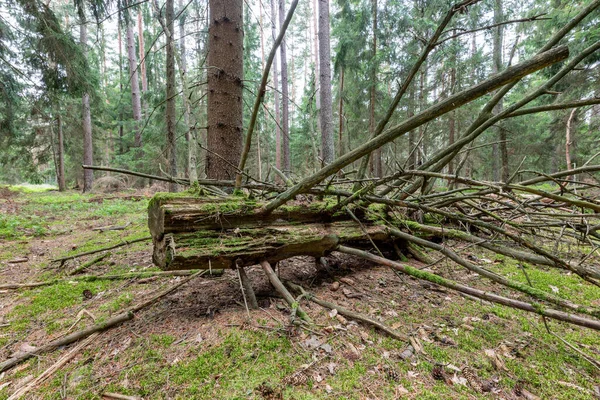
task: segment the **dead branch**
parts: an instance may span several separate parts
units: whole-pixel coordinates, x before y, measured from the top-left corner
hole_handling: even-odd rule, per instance
[[[335,310],[340,314],[347,317],[364,323],[372,326],[386,333],[395,339],[406,342],[409,341],[408,337],[398,332],[386,325],[361,314],[352,311],[338,305],[318,298],[313,294],[307,291],[299,285],[289,282],[285,283],[292,289],[304,295],[309,300],[321,306],[331,310]]]
[[[105,258],[110,256],[112,253],[108,252],[103,254],[102,254],[91,260],[83,264],[69,272],[68,275],[74,275],[84,270],[97,263]]]
[[[424,271],[377,256],[364,251],[344,246],[339,246],[337,251],[344,253],[354,255],[387,266],[416,278],[421,279],[482,299],[514,308],[534,313],[550,318],[566,322],[596,330],[600,330],[600,321],[582,317],[574,314],[570,314],[545,307],[539,303],[529,303],[495,294],[487,291],[484,291],[460,284],[429,272]]]
[[[104,331],[119,325],[124,322],[133,318],[135,313],[149,306],[191,280],[206,273],[208,271],[199,271],[180,281],[145,301],[128,309],[124,312],[101,323],[89,327],[77,332],[68,335],[50,342],[32,351],[19,353],[0,364],[0,373],[30,358],[55,349],[59,347],[68,345],[81,339],[88,337],[94,333]]]
[[[478,98],[496,89],[541,69],[565,59],[570,54],[567,47],[557,47],[503,71],[472,87],[438,102],[429,108],[381,134],[339,158],[334,162],[324,167],[314,174],[304,179],[278,196],[264,207],[262,212],[267,215],[280,206],[284,204],[299,194],[307,191],[323,180],[337,172],[342,168],[359,159],[376,149],[410,131],[430,121]]]
[[[114,245],[98,249],[92,250],[74,255],[55,259],[51,260],[51,262],[60,262],[60,267],[67,261],[73,259],[78,258],[89,255],[104,251],[111,250],[120,247],[152,239],[151,235],[146,237],[144,237],[132,240],[124,241],[121,243]]]
[[[57,284],[65,282],[90,282],[102,280],[120,280],[140,278],[160,277],[189,276],[202,270],[194,270],[157,271],[136,272],[111,275],[87,275],[65,279],[55,279],[46,281],[25,283],[18,283],[4,284],[0,285],[0,290],[26,289]],[[222,269],[214,269],[210,270],[206,270],[209,276],[220,276],[224,273]]]
[[[55,363],[36,378],[14,392],[7,400],[15,400],[20,398],[28,392],[41,384],[49,378],[72,359],[82,350],[93,341],[95,340],[100,333],[96,331],[60,358]]]
[[[260,264],[263,270],[271,283],[277,291],[284,299],[292,309],[296,309],[297,315],[303,320],[312,324],[312,321],[308,315],[302,309],[277,276],[273,270],[270,264],[266,261],[262,261]]]

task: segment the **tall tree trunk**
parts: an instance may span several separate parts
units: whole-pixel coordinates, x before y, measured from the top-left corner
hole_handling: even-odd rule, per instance
[[[458,51],[457,44],[457,40],[456,38],[452,40],[452,42],[450,77],[450,81],[449,96],[453,95],[455,93],[456,83],[456,74],[457,52]],[[448,114],[449,115],[448,126],[448,146],[454,144],[456,135],[455,129],[456,127],[456,111],[453,111]],[[454,159],[449,162],[448,167],[448,174],[453,174],[455,170],[455,161]],[[452,34],[455,35],[456,33],[456,29],[453,29]]]
[[[507,147],[507,137],[506,130],[501,126],[497,126],[499,143],[494,145],[494,149],[499,149],[500,155],[500,171],[501,173],[500,177],[504,182],[508,181],[509,177],[508,152]],[[503,46],[503,26],[494,27],[493,50],[493,72],[496,73],[500,72],[503,68],[502,52]],[[495,0],[494,9],[494,23],[497,24],[503,22],[503,7],[502,0]],[[502,98],[494,108],[494,113],[497,114],[503,111],[503,102]],[[498,181],[497,168],[495,168],[494,175],[494,180]],[[496,150],[495,161],[497,164],[498,150]]]
[[[119,61],[119,94],[122,95],[123,91],[123,66],[122,45],[121,22],[121,13],[119,10],[118,15],[118,21],[117,28],[118,26]],[[124,154],[124,142],[123,138],[124,134],[123,125],[123,109],[121,106],[119,109],[119,125],[118,129],[119,133],[119,154]]]
[[[313,0],[313,25],[314,35],[313,46],[314,48],[312,52],[314,56],[315,84],[315,95],[317,123],[316,126],[316,133],[318,137],[320,131],[321,121],[321,104],[320,89],[319,48],[318,23],[318,0]]]
[[[130,77],[129,81],[131,89],[132,103],[133,117],[135,124],[134,133],[135,131],[134,146],[138,148],[142,147],[141,132],[141,98],[138,78],[137,59],[136,54],[134,33],[131,21],[127,21],[126,32],[128,58]],[[137,157],[141,157],[141,154],[137,153]]]
[[[174,27],[174,0],[166,0],[166,26],[169,32],[166,36],[167,40],[166,49],[166,112],[167,142],[167,153],[169,164],[169,172],[172,177],[177,177],[176,147],[176,125],[175,104],[176,100],[175,77],[175,54]],[[169,182],[169,191],[173,192],[177,191],[177,185],[173,182]]]
[[[573,134],[573,122],[578,108],[574,108],[570,113],[567,121],[566,128],[566,136],[565,149],[566,165],[568,171],[573,169],[572,161],[573,141],[574,143]],[[573,175],[567,178],[570,180],[574,180]]]
[[[145,50],[143,30],[143,23],[142,8],[138,12],[138,33],[139,51],[140,69],[142,88],[142,93],[146,93],[148,90],[147,74],[146,69]]]
[[[243,115],[242,111],[243,65],[243,0],[209,0],[210,18],[208,56],[208,151],[206,164],[207,178],[212,179],[223,179],[234,180],[236,175],[242,148],[242,135]]]
[[[58,142],[58,146],[57,153],[58,159],[57,178],[59,190],[61,192],[66,190],[65,174],[64,163],[64,138],[61,115],[59,114],[57,117]]]
[[[189,88],[187,69],[187,62],[185,40],[186,35],[185,28],[185,24],[186,14],[183,10],[184,5],[183,0],[179,0],[179,7],[181,14],[179,21],[180,51],[180,73],[182,86],[184,110],[184,118],[186,129],[186,139],[188,146],[188,153],[186,171],[186,176],[188,176],[191,182],[197,182],[198,178],[197,169],[197,133],[194,114],[192,112],[189,95]]]
[[[274,97],[275,121],[275,131],[276,135],[275,152],[275,165],[277,169],[282,170],[282,153],[280,115],[280,100],[279,89],[277,56],[273,60],[273,75]],[[271,32],[273,41],[275,42],[277,36],[276,21],[276,13],[277,9],[275,5],[275,0],[271,0]],[[282,183],[278,176],[275,181]]]
[[[343,101],[344,79],[344,68],[342,65],[340,68],[339,99],[339,103],[338,114],[339,119],[338,138],[338,157],[340,157],[344,154],[343,135]]]
[[[415,169],[417,162],[417,149],[415,148],[416,144],[416,132],[413,130],[408,133],[408,149],[409,153],[407,167],[408,165],[408,169]],[[414,85],[410,85],[409,98],[407,113],[407,118],[412,118],[415,113],[415,90]]]
[[[93,154],[92,131],[91,114],[89,94],[85,92],[82,96],[82,115],[83,137],[83,163],[87,165],[93,165]],[[87,23],[83,12],[80,16],[80,41],[84,56],[87,57]],[[83,193],[87,192],[92,189],[93,181],[93,171],[86,169],[84,172]]]
[[[329,8],[329,0],[319,0],[319,53],[320,75],[321,121],[321,131],[322,163],[325,165],[332,163],[334,159],[334,142],[332,118],[332,95],[331,90],[330,35]]]
[[[291,171],[290,148],[289,125],[289,100],[288,75],[287,56],[286,41],[284,37],[279,48],[280,52],[281,64],[282,108],[282,135],[283,157],[283,169],[284,173],[289,174]],[[279,0],[279,5],[278,9],[279,15],[279,26],[282,27],[285,20],[285,0]]]
[[[376,93],[377,85],[377,63],[376,59],[377,55],[377,44],[378,8],[377,0],[371,0],[372,12],[372,24],[373,34],[371,46],[372,61],[371,62],[370,90],[369,111],[369,130],[370,136],[372,138],[376,127],[375,116]],[[372,172],[375,177],[382,177],[382,149],[378,148],[373,154],[371,160]]]

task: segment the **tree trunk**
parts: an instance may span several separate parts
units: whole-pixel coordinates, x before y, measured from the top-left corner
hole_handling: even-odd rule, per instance
[[[135,41],[133,29],[130,21],[127,21],[126,32],[128,58],[130,77],[129,81],[131,88],[133,118],[135,122],[135,126],[134,130],[135,134],[134,142],[134,146],[139,148],[142,146],[141,133],[141,100],[138,77],[137,66],[137,60],[135,48]],[[139,153],[137,157],[142,156]]]
[[[278,71],[277,56],[273,60],[273,75],[274,97],[275,121],[275,132],[276,136],[275,151],[275,165],[277,169],[282,170],[282,153],[280,117],[280,97],[279,92]],[[276,23],[276,19],[275,17],[276,13],[275,0],[271,0],[271,30],[273,42],[275,42],[277,36]],[[276,182],[283,183],[277,175]]]
[[[188,87],[187,61],[186,52],[185,39],[186,35],[185,26],[186,15],[184,11],[184,4],[182,0],[179,0],[179,7],[181,14],[179,21],[180,51],[180,72],[184,104],[184,118],[186,129],[186,140],[188,145],[187,170],[186,176],[188,176],[191,182],[197,182],[198,178],[197,169],[197,132],[194,113],[192,113],[190,102],[193,100],[188,96],[190,95]]]
[[[243,5],[243,0],[209,0],[210,17],[208,57],[208,148],[206,164],[207,178],[212,179],[223,179],[234,180],[236,175],[242,148],[243,110],[242,106],[243,72],[243,19],[242,15]]]
[[[138,31],[139,51],[140,69],[142,88],[142,93],[146,93],[148,90],[148,86],[146,69],[145,50],[143,30],[143,19],[141,7],[138,13]]]
[[[407,163],[409,169],[415,169],[417,161],[416,139],[416,134],[414,130],[409,132],[408,139],[408,150],[409,154],[408,159],[408,165]],[[407,113],[407,118],[412,118],[415,113],[415,90],[414,85],[411,85],[409,95],[409,99]]]
[[[281,69],[282,115],[282,125],[283,167],[283,171],[287,176],[291,171],[290,149],[289,126],[289,98],[287,56],[285,36],[280,45]],[[279,0],[279,5],[278,9],[279,15],[279,26],[282,27],[285,19],[285,0]]]
[[[118,25],[117,23],[118,31],[119,59],[119,94],[122,95],[123,91],[123,66],[122,45],[121,22],[121,13],[119,10],[118,15]],[[119,109],[119,125],[118,129],[119,133],[119,154],[124,154],[124,143],[123,138],[124,134],[123,125],[123,109],[121,106]]]
[[[339,120],[338,141],[338,156],[340,157],[344,154],[343,135],[343,101],[344,79],[344,69],[343,65],[340,69],[339,97],[339,101],[338,116]]]
[[[332,163],[334,159],[334,142],[332,118],[331,70],[330,41],[329,0],[319,0],[319,53],[320,75],[321,127],[322,164],[327,165]]]
[[[82,115],[83,137],[83,163],[87,165],[92,165],[93,161],[92,125],[91,118],[90,101],[88,92],[82,95]],[[87,24],[85,16],[82,13],[80,20],[80,41],[84,55],[84,57],[87,57]],[[92,189],[93,181],[93,171],[89,170],[84,170],[84,174],[83,193],[87,192]]]
[[[318,0],[313,0],[313,29],[314,33],[313,42],[313,46],[314,48],[312,52],[314,56],[315,84],[315,100],[317,121],[316,128],[316,133],[318,138],[320,130],[321,122],[321,107],[320,86],[319,53],[318,19]]]
[[[450,86],[449,91],[451,96],[455,93],[456,83],[456,72],[457,54],[458,50],[457,45],[457,40],[456,38],[452,40],[451,64],[450,73]],[[455,128],[456,130],[456,111],[449,112],[448,129],[449,133],[448,138],[448,144],[450,145],[454,144],[456,135]],[[448,165],[448,174],[452,175],[455,171],[455,160],[453,159]],[[456,29],[453,29],[452,34],[455,35],[456,33]]]
[[[502,181],[507,182],[509,178],[508,151],[507,148],[507,132],[502,126],[498,126],[498,137],[499,143],[494,145],[494,149],[499,149],[500,155],[500,177]],[[503,68],[503,58],[502,54],[503,50],[503,26],[494,27],[493,50],[493,72],[496,73],[500,72]],[[494,23],[497,24],[503,22],[503,7],[502,0],[495,0],[494,9]],[[494,108],[494,114],[497,114],[503,111],[503,100],[501,99]],[[498,182],[497,169],[495,167],[494,176],[494,180]],[[496,156],[494,157],[497,161],[498,150],[496,150]]]
[[[57,157],[58,155],[58,169],[57,167],[58,174],[57,178],[59,190],[61,192],[66,190],[65,176],[64,163],[64,140],[62,122],[62,118],[59,113],[57,117],[58,142]]]
[[[169,32],[166,36],[167,37],[166,52],[166,116],[167,138],[167,154],[169,162],[169,172],[172,177],[177,177],[176,147],[176,125],[175,104],[176,100],[175,77],[175,60],[174,23],[174,0],[166,0],[166,26]],[[177,191],[177,184],[173,182],[169,182],[169,191],[173,192]]]
[[[210,268],[217,269],[253,265],[263,260],[273,262],[299,255],[324,256],[341,243],[372,248],[372,240],[383,250],[390,237],[385,227],[366,220],[359,226],[347,213],[330,214],[326,202],[314,203],[309,207],[299,206],[275,212],[268,216],[258,216],[254,208],[262,205],[242,199],[228,199],[222,200],[180,197],[173,199],[157,197],[151,201],[148,211],[148,222],[154,245],[153,262],[163,269],[172,270],[194,268]],[[227,214],[223,219],[214,217]]]
[[[370,69],[371,69],[370,84],[369,116],[369,131],[370,137],[373,137],[376,127],[375,112],[377,81],[377,63],[376,59],[377,55],[377,33],[378,19],[377,0],[371,0],[372,12],[372,24],[373,34],[371,46],[371,51],[372,57]],[[372,171],[373,176],[378,177],[382,177],[382,149],[380,148],[374,151],[371,159]]]

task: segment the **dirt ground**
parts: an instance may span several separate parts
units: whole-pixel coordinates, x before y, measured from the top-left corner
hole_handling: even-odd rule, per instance
[[[322,398],[373,399],[404,398],[419,399],[534,398],[587,399],[600,396],[600,371],[582,356],[600,359],[600,337],[596,332],[552,321],[548,330],[537,316],[461,296],[437,286],[349,256],[333,252],[325,269],[308,256],[281,261],[277,269],[281,278],[301,285],[318,297],[377,320],[410,337],[408,342],[396,340],[364,323],[358,323],[302,298],[299,303],[315,322],[309,326],[293,323],[289,306],[278,297],[258,265],[247,270],[258,297],[260,309],[247,312],[236,272],[226,270],[222,276],[196,278],[139,313],[131,320],[102,333],[42,383],[38,383],[22,398],[41,399],[80,399],[110,398],[110,393],[145,399],[197,398],[208,399],[318,399]],[[112,249],[109,255],[73,277],[67,274],[102,253],[67,261],[64,265],[50,260],[147,236],[145,209],[150,193],[83,194],[50,192],[28,193],[0,187],[0,284],[59,280],[52,284],[29,289],[0,289],[0,362],[21,351],[27,351],[123,311],[184,278],[164,277],[85,281],[77,280],[79,276],[158,271],[152,264],[150,240]],[[18,388],[32,381],[76,345],[71,345],[38,356],[0,374],[0,399],[9,398]],[[444,259],[429,269],[469,285],[502,293],[506,291]],[[597,307],[600,290],[580,289],[576,278],[557,271],[541,270],[542,277],[558,275],[561,293]],[[463,252],[516,279],[519,270],[511,262],[468,248]],[[107,226],[124,226],[122,230],[100,232],[92,229]],[[407,263],[416,268],[427,267],[410,258]],[[464,246],[454,242],[455,250]]]

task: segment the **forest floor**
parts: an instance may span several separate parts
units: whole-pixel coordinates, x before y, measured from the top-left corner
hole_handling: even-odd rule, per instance
[[[553,321],[549,322],[550,335],[539,316],[471,299],[382,267],[333,253],[330,272],[316,266],[313,258],[296,258],[279,263],[281,276],[307,287],[318,296],[388,324],[401,333],[412,336],[415,349],[365,325],[348,320],[304,300],[301,304],[316,323],[310,329],[290,325],[290,310],[282,300],[268,296],[271,287],[259,266],[248,270],[262,308],[247,315],[236,274],[230,270],[220,277],[196,278],[121,325],[104,332],[26,398],[63,399],[94,399],[109,391],[144,399],[191,398],[216,399],[315,399],[319,398],[374,399],[408,398],[421,399],[529,398],[590,399],[599,394],[600,372],[575,351],[565,345],[554,333],[597,360],[600,356],[600,336],[597,332]],[[36,191],[30,188],[0,187],[0,284],[44,281],[60,278],[60,282],[38,288],[0,291],[0,363],[15,352],[33,348],[72,332],[115,314],[183,278],[167,277],[79,282],[66,274],[97,255],[68,261],[61,267],[53,259],[148,236],[146,208],[150,194],[139,192],[83,195],[75,192]],[[81,273],[97,275],[158,270],[152,265],[150,240],[120,247]],[[525,267],[530,278],[544,289],[581,303],[600,306],[600,289],[583,286],[576,276],[559,271]],[[63,348],[41,355],[0,374],[0,399],[7,398],[18,388],[39,375],[70,349]],[[518,263],[457,243],[450,244],[495,271],[523,282],[527,281]],[[432,267],[434,271],[471,285],[503,293],[507,291],[445,260]],[[123,230],[99,232],[92,228],[126,224]],[[424,266],[413,260],[407,261],[414,266]]]

